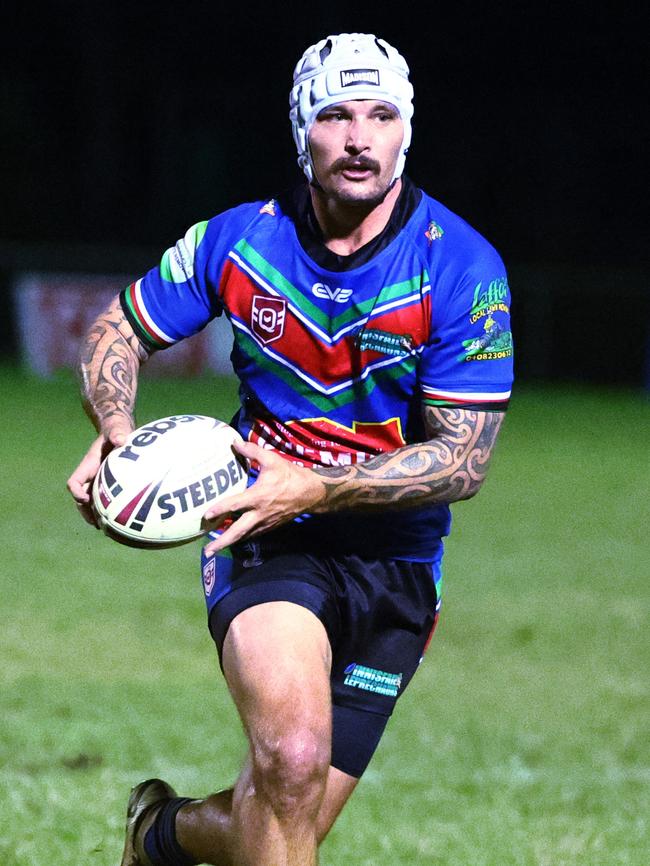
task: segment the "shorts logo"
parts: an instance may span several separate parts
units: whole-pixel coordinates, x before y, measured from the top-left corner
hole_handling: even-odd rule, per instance
[[[356,663],[351,663],[343,670],[346,675],[344,685],[393,697],[397,697],[401,685],[403,673],[395,674],[363,666]]]
[[[346,87],[361,84],[367,84],[376,86],[380,86],[379,69],[353,69],[351,70],[342,70],[340,74],[341,78],[341,86]]]
[[[215,582],[216,566],[215,568],[216,557],[212,557],[203,567],[203,580],[205,595],[209,596],[214,586]]]
[[[252,329],[255,335],[265,344],[275,341],[283,335],[286,313],[286,300],[256,295],[253,299],[251,316],[252,320]]]

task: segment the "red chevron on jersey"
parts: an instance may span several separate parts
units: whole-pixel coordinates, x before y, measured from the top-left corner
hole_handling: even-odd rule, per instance
[[[291,365],[300,367],[305,373],[329,386],[350,375],[354,339],[349,335],[343,338],[334,346],[328,345],[314,333],[310,332],[300,320],[287,309],[283,324],[283,331],[272,344],[275,357],[279,354]],[[225,266],[222,283],[223,291],[222,297],[235,323],[239,322],[264,347],[265,343],[259,338],[257,326],[254,321],[254,304],[261,305],[264,301],[254,299],[265,297],[271,302],[279,300],[271,295],[263,296],[261,288],[229,261]]]
[[[397,353],[393,351],[386,352],[380,340],[366,343],[358,341],[364,326],[368,327],[367,316],[360,316],[358,324],[333,344],[326,342],[327,336],[316,326],[311,327],[304,316],[298,317],[285,299],[266,294],[250,277],[230,261],[225,264],[220,287],[220,294],[233,320],[255,337],[262,347],[273,341],[274,358],[292,367],[298,367],[309,376],[327,386],[335,384],[350,377],[351,372],[358,374],[370,363]],[[428,339],[430,308],[430,298],[428,294],[421,301],[389,310],[370,318],[373,331],[378,329],[389,337],[393,337],[404,346],[397,354],[410,355]]]
[[[352,427],[337,423],[323,417],[289,422],[285,425],[271,419],[255,419],[249,440],[262,447],[272,448],[290,461],[307,466],[349,465],[363,462],[378,454],[396,449],[406,444],[402,432],[400,419],[396,417],[381,423],[353,422]]]

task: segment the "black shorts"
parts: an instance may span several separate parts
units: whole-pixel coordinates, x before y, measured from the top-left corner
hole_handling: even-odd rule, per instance
[[[266,552],[257,544],[248,544],[233,552],[232,559],[219,555],[203,559],[203,580],[209,614],[209,628],[220,655],[227,631],[234,618],[245,609],[264,602],[289,601],[311,610],[325,626],[332,649],[331,681],[333,713],[332,765],[350,775],[360,777],[371,759],[398,698],[411,680],[421,660],[437,621],[439,607],[440,561],[426,563],[397,560],[381,560],[351,555],[330,556],[310,553]]]

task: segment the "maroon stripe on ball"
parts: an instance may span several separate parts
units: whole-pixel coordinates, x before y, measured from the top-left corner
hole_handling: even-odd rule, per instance
[[[134,519],[134,520],[144,524],[162,483],[162,478],[155,487],[151,491],[138,511]],[[132,522],[131,527],[142,530],[142,526],[136,528]]]
[[[98,487],[99,497],[101,502],[104,508],[107,508],[111,501],[107,494],[102,481],[100,479],[99,489]]]
[[[115,519],[115,522],[121,525],[126,525],[138,504],[151,485],[147,485],[125,506]]]

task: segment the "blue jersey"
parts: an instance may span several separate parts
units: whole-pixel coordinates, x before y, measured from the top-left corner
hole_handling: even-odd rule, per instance
[[[493,411],[506,408],[512,381],[512,339],[509,320],[510,296],[504,265],[493,247],[462,219],[411,185],[410,194],[415,203],[402,223],[371,256],[359,257],[341,270],[306,247],[294,211],[279,201],[247,203],[193,226],[175,246],[166,251],[159,266],[122,292],[122,305],[137,334],[150,348],[163,348],[199,331],[213,318],[224,313],[231,322],[234,338],[231,362],[240,382],[241,409],[233,422],[244,437],[305,466],[336,466],[353,464],[423,439],[422,404]],[[354,512],[300,517],[289,533],[295,543],[423,562],[437,558],[451,522],[447,504],[366,515]]]

